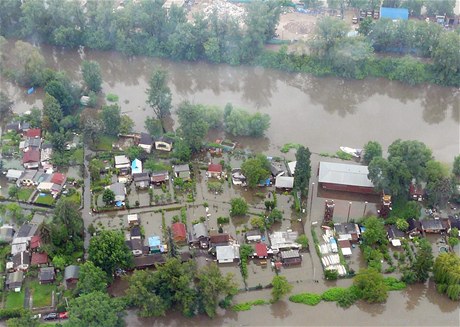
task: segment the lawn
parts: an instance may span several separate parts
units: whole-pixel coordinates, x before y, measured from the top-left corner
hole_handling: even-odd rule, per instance
[[[81,196],[79,192],[78,191],[69,196],[66,196],[67,198],[76,203],[79,205],[81,204]]]
[[[5,307],[7,309],[18,308],[22,308],[24,304],[24,291],[19,292],[19,293],[11,291],[12,292],[8,292],[6,300]]]
[[[94,145],[95,149],[95,150],[102,151],[111,151],[112,149],[112,145],[116,140],[116,138],[112,136],[102,135],[104,136],[101,136],[98,142]]]
[[[50,206],[54,204],[54,198],[49,194],[44,195],[46,196],[41,196],[39,195],[35,201],[36,204],[41,204],[48,205]]]
[[[18,193],[18,200],[23,201],[27,201],[30,197],[33,192],[33,189],[27,188],[21,188]]]
[[[33,306],[36,307],[41,307],[50,306],[51,304],[51,295],[53,290],[55,290],[55,285],[53,284],[41,284],[40,285],[38,281],[32,281],[29,285],[31,292],[33,300]]]

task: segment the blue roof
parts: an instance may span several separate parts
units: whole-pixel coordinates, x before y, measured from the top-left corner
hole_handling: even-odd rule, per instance
[[[381,7],[380,10],[380,18],[386,18],[394,20],[400,19],[401,20],[408,20],[409,12],[407,8],[393,8]]]
[[[138,159],[134,159],[132,162],[131,167],[133,175],[134,174],[138,173],[142,173],[142,162]]]
[[[152,236],[148,238],[149,247],[159,247],[161,245],[161,241],[159,236]]]

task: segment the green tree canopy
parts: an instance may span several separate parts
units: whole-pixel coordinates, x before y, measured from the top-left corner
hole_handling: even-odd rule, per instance
[[[81,64],[81,69],[83,77],[83,79],[88,89],[97,93],[101,90],[102,86],[102,78],[100,66],[96,61],[90,61],[84,60]]]
[[[360,294],[362,299],[370,303],[378,303],[385,302],[388,296],[388,291],[382,275],[376,270],[372,268],[367,269],[363,269],[354,277],[353,284],[356,287]]]
[[[152,109],[157,119],[161,120],[170,114],[172,98],[172,94],[170,89],[167,84],[167,72],[163,70],[155,70],[152,74],[149,83],[149,87],[147,90],[148,99],[147,102]]]
[[[272,283],[271,283],[273,287],[271,292],[272,298],[272,302],[276,302],[278,301],[286,295],[290,293],[293,287],[287,280],[285,276],[277,275],[276,274],[273,278]]]
[[[63,117],[63,113],[60,105],[58,101],[50,94],[46,93],[43,103],[43,111],[42,128],[51,132],[59,130],[60,122]]]
[[[389,162],[393,163],[396,158],[400,158],[401,163],[407,168],[412,178],[414,178],[418,181],[424,180],[426,177],[426,170],[427,164],[432,158],[432,151],[423,143],[419,141],[414,141],[410,140],[404,141],[398,139],[391,144],[388,149],[389,156],[388,157]]]
[[[430,242],[422,237],[419,241],[417,253],[415,261],[412,265],[411,269],[415,274],[417,281],[422,283],[428,280],[430,271],[432,270],[433,264],[433,260],[432,247]]]
[[[452,300],[456,301],[460,300],[460,257],[454,253],[441,253],[436,259],[433,268],[434,278],[436,285],[437,290],[441,293],[445,294]]]
[[[80,266],[79,278],[76,289],[75,288],[75,293],[80,295],[83,294],[88,294],[94,292],[106,292],[107,286],[107,276],[105,272],[101,268],[94,265],[92,261],[88,261]]]
[[[111,299],[108,294],[96,291],[88,294],[84,294],[70,301],[69,318],[68,324],[71,326],[82,327],[119,327],[124,326],[123,316],[124,314],[124,308],[120,300],[121,299]]]
[[[311,175],[311,167],[310,158],[311,154],[308,147],[300,146],[296,153],[296,162],[294,178],[294,188],[296,191],[300,191],[303,197],[307,195],[307,191],[309,188],[309,183]]]
[[[409,223],[404,219],[400,218],[396,220],[396,226],[399,230],[403,231],[407,231],[409,227]]]
[[[122,269],[131,267],[132,261],[132,253],[126,245],[123,233],[116,231],[101,231],[99,234],[91,238],[88,252],[89,256],[89,260],[93,262],[95,266],[100,267],[106,274],[110,279],[118,267]]]
[[[202,109],[199,105],[193,105],[186,101],[180,104],[177,113],[180,127],[179,128],[180,135],[181,135],[184,142],[188,145],[192,152],[196,152],[200,150],[202,146],[204,139],[208,133],[209,125],[207,122],[206,117]]]
[[[0,91],[0,117],[1,119],[5,119],[11,112],[13,104],[13,101],[11,101],[6,93],[2,91]]]
[[[121,109],[117,104],[113,104],[111,105],[107,105],[102,107],[101,117],[105,127],[105,132],[109,135],[117,136],[120,130],[121,120]]]
[[[460,155],[459,155],[454,158],[453,168],[452,171],[455,176],[460,177]]]
[[[233,216],[242,216],[246,214],[248,210],[248,205],[246,201],[243,198],[239,197],[240,198],[235,198],[231,199],[231,204],[230,215]]]
[[[383,220],[373,216],[367,218],[363,223],[365,230],[362,234],[363,244],[373,247],[372,246],[384,245],[388,244],[387,235],[384,225]]]
[[[266,157],[262,155],[258,155],[254,158],[252,158],[245,160],[241,166],[243,175],[247,178],[247,183],[250,188],[254,188],[262,181],[263,181],[270,176],[269,163]]]
[[[113,191],[109,189],[105,189],[103,193],[103,201],[107,206],[115,201],[115,195]]]
[[[363,150],[364,152],[363,159],[364,163],[368,165],[372,160],[373,158],[378,157],[382,157],[382,148],[380,144],[376,141],[370,141],[364,146]]]

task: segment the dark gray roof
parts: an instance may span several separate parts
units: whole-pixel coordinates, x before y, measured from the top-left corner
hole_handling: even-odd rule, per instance
[[[355,223],[337,223],[335,224],[334,225],[334,229],[337,234],[342,235],[347,234],[358,233],[357,226]]]
[[[133,237],[141,236],[140,226],[139,228],[139,226],[135,226],[133,227],[132,227],[130,232],[130,236]]]
[[[208,237],[208,232],[206,227],[203,223],[199,223],[194,225],[193,226],[193,233],[196,238],[207,237]]]
[[[152,145],[153,141],[153,139],[149,134],[145,133],[141,133],[140,138],[139,144],[146,145]]]
[[[45,268],[40,268],[39,275],[39,280],[42,281],[49,281],[54,280],[55,276],[55,272],[54,267],[43,267]]]
[[[444,229],[440,220],[432,219],[428,220],[423,220],[421,221],[421,225],[423,230],[440,230]]]
[[[11,289],[15,288],[16,287],[20,287],[22,284],[24,274],[23,271],[16,271],[12,273],[9,273],[7,278],[6,285]]]
[[[396,239],[403,238],[405,237],[405,233],[399,229],[394,225],[392,225],[388,227],[388,235],[389,239]]]
[[[156,142],[158,142],[158,141],[166,143],[171,144],[173,143],[173,139],[164,135],[161,136],[155,139]]]
[[[37,226],[26,223],[27,224],[22,225],[19,230],[16,236],[17,237],[30,237],[34,235],[37,230]]]
[[[29,253],[24,251],[16,254],[12,257],[13,267],[16,268],[21,265],[30,265],[30,255]]]
[[[109,187],[114,193],[116,195],[125,195],[125,185],[121,183],[114,183],[109,186]]]
[[[283,259],[296,258],[300,257],[300,254],[298,250],[291,250],[287,251],[283,251],[279,254],[281,254],[281,258]]]
[[[448,218],[450,219],[449,220],[451,228],[455,228],[460,229],[460,219],[456,218],[452,216]]]
[[[65,267],[64,278],[65,280],[72,279],[77,279],[79,278],[80,266],[72,265]]]
[[[174,166],[174,172],[183,172],[190,171],[189,165],[187,164],[183,164],[185,165],[178,165]]]
[[[133,174],[133,178],[134,182],[146,181],[150,181],[150,178],[149,173],[135,173],[137,174]]]

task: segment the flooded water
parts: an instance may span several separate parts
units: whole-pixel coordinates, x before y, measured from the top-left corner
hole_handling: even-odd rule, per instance
[[[148,77],[151,71],[160,67],[167,70],[169,75],[169,84],[173,93],[173,101],[175,105],[184,100],[203,104],[224,106],[228,102],[253,112],[258,111],[271,115],[271,126],[264,139],[241,139],[240,142],[255,150],[279,154],[278,148],[288,142],[305,144],[314,152],[336,153],[339,146],[361,147],[369,140],[379,141],[385,148],[397,138],[419,140],[431,147],[438,160],[450,162],[459,151],[460,92],[456,89],[433,86],[420,86],[414,87],[382,79],[370,79],[363,81],[349,81],[333,78],[317,78],[303,74],[292,74],[256,67],[232,67],[224,65],[209,65],[205,63],[180,63],[149,58],[139,57],[129,59],[113,52],[63,50],[44,46],[42,50],[48,64],[57,69],[65,70],[74,79],[81,80],[79,65],[83,59],[96,60],[101,65],[104,82],[103,87],[104,94],[113,93],[118,94],[122,112],[129,114],[135,121],[137,130],[143,130],[145,117],[151,113],[145,102]],[[23,112],[35,105],[41,108],[42,90],[27,96],[25,91],[2,80],[1,85],[15,101],[14,111]],[[220,135],[214,132],[213,137]]]
[[[240,138],[235,140],[256,151],[263,151],[272,155],[280,155],[279,148],[289,142],[305,144],[314,152],[335,153],[341,145],[360,147],[370,140],[379,141],[385,148],[397,138],[420,140],[429,146],[438,160],[449,162],[459,153],[459,90],[432,86],[413,87],[385,80],[347,81],[331,78],[316,78],[307,75],[286,73],[255,67],[234,67],[201,63],[180,63],[141,57],[129,59],[112,52],[80,52],[42,47],[43,54],[50,65],[57,69],[65,70],[72,79],[81,80],[79,65],[83,59],[98,61],[102,69],[104,94],[117,93],[123,112],[129,114],[135,121],[137,130],[144,130],[144,118],[151,114],[145,102],[148,77],[153,69],[159,67],[168,70],[174,105],[184,100],[203,104],[224,106],[228,102],[253,112],[259,111],[271,115],[271,126],[265,137],[260,139]],[[438,294],[431,283],[412,287],[402,292],[392,292],[386,304],[380,305],[359,304],[345,310],[337,307],[332,303],[321,303],[315,308],[285,301],[269,306],[256,307],[246,313],[222,312],[213,320],[201,316],[189,320],[176,313],[157,319],[140,319],[132,311],[128,311],[127,326],[205,326],[228,325],[234,326],[257,325],[273,326],[280,325],[344,325],[365,326],[390,325],[430,325],[459,326],[459,305]],[[331,285],[311,282],[320,275],[321,265],[315,252],[304,261],[294,292],[321,292]],[[15,102],[15,112],[25,112],[33,106],[42,107],[43,90],[37,90],[33,95],[26,95],[26,90],[1,79],[0,85]],[[336,211],[338,216],[361,217],[363,213],[374,212],[376,199],[338,198]],[[321,217],[325,198],[331,197],[316,189],[309,216],[315,219]],[[263,201],[243,189],[232,189],[214,197],[244,196],[251,204]],[[269,297],[269,290],[238,294],[237,302]],[[287,197],[279,196],[279,202],[288,217],[291,209]],[[196,219],[203,215],[204,208],[192,209],[189,218]],[[229,204],[215,210],[215,216],[228,215]],[[297,230],[302,228],[301,223],[284,221],[282,228],[290,226]],[[203,200],[206,190],[204,186],[197,189],[197,201]],[[218,131],[211,131],[210,139],[224,136]],[[340,286],[349,284],[350,280],[337,282]],[[312,221],[306,221],[306,234],[310,235],[308,226]],[[359,204],[354,201],[369,201],[369,204]],[[90,200],[87,196],[85,207],[89,207]],[[213,209],[213,198],[207,201]],[[239,222],[238,226],[247,224],[247,220]],[[293,158],[293,151],[285,156]],[[85,209],[84,218],[90,214]],[[314,156],[315,163],[320,159]]]

